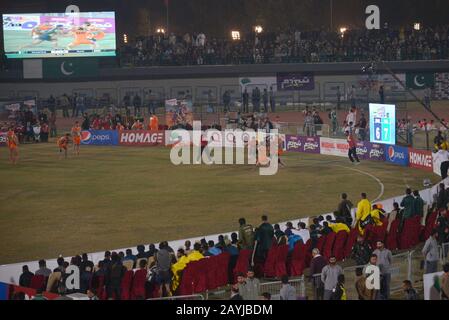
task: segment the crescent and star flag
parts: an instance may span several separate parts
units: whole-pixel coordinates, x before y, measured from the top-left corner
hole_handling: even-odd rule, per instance
[[[406,84],[407,88],[412,89],[418,90],[425,89],[428,87],[433,87],[435,84],[435,74],[433,73],[407,73],[406,76]]]
[[[58,58],[56,59],[43,59],[43,75],[44,79],[53,79],[74,78],[78,78],[93,77],[98,76],[98,60],[90,58]]]

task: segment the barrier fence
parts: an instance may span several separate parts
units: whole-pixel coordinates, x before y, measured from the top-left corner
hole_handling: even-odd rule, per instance
[[[261,294],[265,292],[267,292],[271,294],[273,300],[279,300],[280,298],[280,291],[283,285],[281,281],[276,281],[272,282],[260,283],[260,292]],[[295,288],[297,297],[301,299],[305,299],[306,295],[306,293],[304,275],[299,278],[289,280],[289,284]]]
[[[165,301],[172,300],[170,301],[177,300],[205,300],[204,296],[200,294],[196,294],[194,295],[173,296],[169,297],[153,298],[148,299],[146,300],[159,301],[157,300]]]

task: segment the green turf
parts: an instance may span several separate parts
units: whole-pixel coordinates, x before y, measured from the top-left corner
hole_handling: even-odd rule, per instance
[[[356,167],[343,158],[290,153],[285,156],[286,168],[281,168],[276,176],[260,176],[254,166],[173,166],[169,160],[169,148],[83,147],[78,158],[71,155],[68,160],[59,160],[55,143],[44,144],[24,145],[20,147],[21,162],[16,166],[8,164],[6,148],[0,149],[0,264],[55,257],[61,254],[68,256],[83,252],[92,252],[166,240],[174,240],[236,230],[238,217],[246,217],[251,224],[258,224],[260,215],[267,212],[272,223],[334,211],[341,192],[347,192],[350,199],[356,202],[361,191],[367,192],[371,199],[376,197],[380,191],[379,184],[375,180],[352,169],[369,172],[379,178],[385,185],[384,199],[402,193],[406,185],[422,189],[422,180],[430,175],[435,183],[437,178],[426,172],[375,162],[365,162]]]

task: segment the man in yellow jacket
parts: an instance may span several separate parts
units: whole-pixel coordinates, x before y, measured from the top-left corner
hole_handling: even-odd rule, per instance
[[[358,228],[361,235],[364,235],[364,228],[361,227],[360,223],[365,220],[367,219],[371,212],[371,204],[367,197],[366,193],[362,193],[360,198],[362,198],[357,205],[356,218],[356,225]]]
[[[171,270],[173,275],[172,282],[172,292],[174,292],[178,287],[180,283],[181,279],[182,272],[186,267],[189,262],[196,261],[203,259],[204,257],[200,252],[200,245],[197,243],[195,243],[194,248],[189,255],[185,255],[184,249],[179,249],[177,255],[179,260],[174,264],[172,265]]]
[[[370,214],[376,226],[382,226],[383,224],[382,220],[385,214],[385,211],[379,206],[381,205],[373,205],[373,209]]]

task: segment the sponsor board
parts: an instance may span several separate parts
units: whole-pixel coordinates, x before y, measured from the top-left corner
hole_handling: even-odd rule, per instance
[[[287,151],[307,153],[314,153],[319,154],[320,152],[320,141],[319,137],[307,137],[292,135],[287,135],[286,138],[286,149]]]
[[[90,130],[86,131],[82,131],[81,134],[81,144],[86,145],[117,145],[118,143],[118,133],[117,131],[109,130]]]
[[[388,162],[399,165],[404,166],[408,166],[409,164],[409,157],[408,148],[406,147],[397,146],[393,145],[386,145],[384,146],[385,150],[385,161]]]
[[[410,148],[408,149],[409,159],[409,167],[420,169],[433,172],[433,160],[432,153],[429,151],[418,150]]]
[[[368,142],[357,142],[356,147],[356,151],[359,158],[363,160],[385,161],[385,153],[384,146],[380,144],[375,144]]]
[[[347,157],[348,155],[348,151],[349,147],[347,141],[343,139],[321,138],[320,139],[320,153],[324,155],[331,155],[343,157]]]
[[[314,75],[311,73],[277,73],[277,89],[280,91],[308,90],[315,90]]]
[[[6,146],[7,140],[7,132],[0,132],[0,147],[2,146]]]
[[[152,146],[165,145],[165,140],[164,131],[148,131],[142,130],[136,131],[132,130],[130,131],[124,131],[120,132],[119,137],[119,145],[128,146]]]

